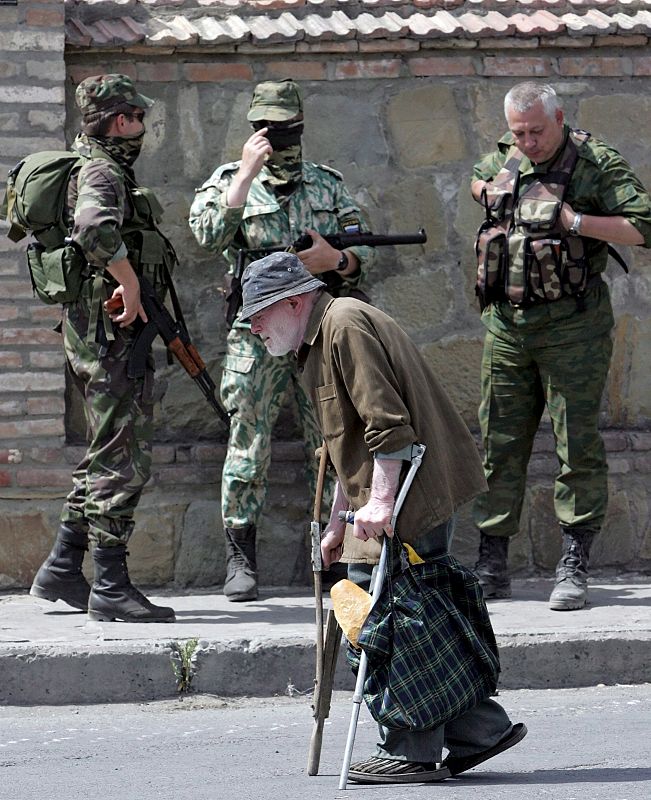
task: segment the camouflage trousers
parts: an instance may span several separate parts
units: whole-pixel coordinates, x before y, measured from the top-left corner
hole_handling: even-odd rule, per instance
[[[133,529],[133,515],[142,491],[150,476],[153,405],[154,365],[150,355],[149,366],[143,379],[129,379],[126,373],[127,363],[131,350],[131,333],[115,327],[115,341],[109,344],[107,352],[102,354],[97,344],[86,341],[88,322],[87,310],[82,302],[64,308],[63,337],[68,375],[84,398],[84,408],[89,440],[85,455],[72,474],[73,487],[64,504],[61,520],[78,530],[87,531],[91,540],[103,547],[127,543]]]
[[[314,450],[321,445],[322,439],[310,400],[299,381],[295,358],[291,355],[276,357],[270,356],[260,338],[251,333],[248,328],[235,327],[229,332],[221,384],[221,399],[226,410],[237,409],[231,420],[228,448],[222,475],[221,498],[224,527],[239,528],[259,524],[266,496],[271,455],[271,435],[290,384],[294,391],[303,432],[310,496],[315,497],[317,467]],[[329,511],[333,487],[330,480],[324,489],[323,509]]]
[[[541,345],[539,338],[532,346],[524,333],[517,344],[487,331],[481,369],[482,398],[479,415],[485,453],[484,468],[490,490],[475,500],[474,519],[481,531],[489,535],[514,536],[518,531],[526,484],[526,472],[535,436],[545,405],[550,415],[560,469],[555,480],[554,493],[555,513],[560,523],[567,526],[586,524],[599,528],[605,515],[608,500],[607,465],[604,445],[598,430],[598,415],[612,351],[612,342],[609,332],[575,342],[556,341],[548,346]]]

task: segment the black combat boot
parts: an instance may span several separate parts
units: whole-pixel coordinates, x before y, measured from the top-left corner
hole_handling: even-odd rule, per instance
[[[480,531],[479,557],[474,569],[474,573],[477,577],[483,592],[484,599],[499,599],[511,597],[511,586],[508,571],[508,552],[509,538],[502,536],[489,536]]]
[[[127,550],[125,545],[104,547],[94,547],[93,556],[95,564],[95,575],[88,603],[88,617],[96,621],[110,621],[121,620],[127,622],[175,622],[175,613],[172,608],[153,605],[130,581],[126,564]]]
[[[576,610],[584,607],[587,601],[587,585],[589,554],[592,542],[598,530],[593,528],[585,528],[581,527],[569,528],[561,527],[563,542],[563,552],[556,569],[556,583],[549,600],[549,607],[553,610]]]
[[[224,594],[230,601],[239,602],[257,600],[258,594],[256,564],[256,528],[253,524],[245,528],[225,528],[227,560],[227,573],[224,585]]]
[[[77,610],[87,611],[90,586],[82,573],[82,565],[85,553],[88,549],[88,534],[75,529],[62,521],[59,528],[55,542],[49,555],[37,572],[30,590],[32,596],[51,601],[61,600]]]

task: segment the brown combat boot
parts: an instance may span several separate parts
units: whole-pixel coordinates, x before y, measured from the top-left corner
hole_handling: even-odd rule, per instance
[[[60,600],[80,611],[87,611],[90,586],[82,573],[83,560],[88,547],[88,534],[76,529],[71,525],[61,522],[52,550],[39,569],[30,588],[30,595],[53,602]]]
[[[224,594],[231,602],[242,602],[258,599],[258,592],[256,562],[256,528],[253,524],[245,528],[225,528],[227,563],[227,573],[224,585]]]
[[[508,554],[509,538],[502,536],[489,536],[480,531],[479,556],[474,571],[482,589],[484,600],[511,598],[511,586],[508,571]]]

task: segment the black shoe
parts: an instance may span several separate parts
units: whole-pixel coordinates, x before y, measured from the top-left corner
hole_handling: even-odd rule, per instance
[[[239,529],[225,528],[227,559],[227,573],[223,591],[228,600],[235,602],[240,602],[258,600],[258,589],[256,565],[256,528],[253,524],[247,527]]]
[[[30,595],[53,602],[61,600],[73,608],[82,611],[87,611],[90,586],[82,573],[82,566],[85,553],[89,547],[87,534],[76,530],[64,523],[61,523],[51,552],[36,574],[30,589]]]
[[[100,621],[151,622],[175,622],[175,611],[170,607],[155,606],[130,581],[126,564],[127,551],[125,544],[111,547],[95,547],[93,553],[95,564],[95,579],[90,593],[88,605],[88,615],[91,620]]]
[[[511,586],[508,571],[508,554],[509,538],[500,536],[489,536],[480,531],[479,555],[474,571],[482,589],[484,600],[511,598]]]
[[[455,776],[470,769],[512,747],[523,739],[528,732],[525,723],[515,723],[511,729],[497,744],[492,747],[473,755],[461,757],[448,756],[442,763],[442,768],[447,768],[452,776]]]

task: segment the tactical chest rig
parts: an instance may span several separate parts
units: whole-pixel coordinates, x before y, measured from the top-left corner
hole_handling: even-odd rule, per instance
[[[476,291],[482,309],[492,302],[506,300],[515,306],[526,307],[542,302],[552,302],[569,295],[576,297],[578,306],[582,308],[584,295],[590,284],[590,268],[583,239],[577,235],[569,235],[560,224],[560,212],[578,156],[578,147],[590,137],[590,133],[572,129],[561,152],[546,174],[541,174],[520,193],[520,169],[523,153],[514,146],[509,149],[504,167],[482,191],[481,199],[487,217],[478,230],[475,247],[478,263]]]

